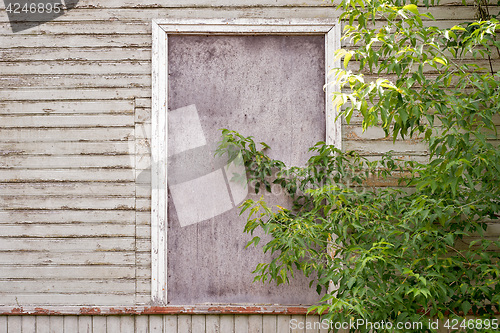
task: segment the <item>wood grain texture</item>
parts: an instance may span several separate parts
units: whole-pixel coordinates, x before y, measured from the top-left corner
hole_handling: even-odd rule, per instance
[[[46,115],[51,114],[73,114],[77,113],[82,114],[98,114],[98,115],[119,113],[128,114],[134,114],[134,104],[132,100],[119,100],[115,101],[97,100],[79,100],[78,102],[70,101],[52,101],[46,102],[34,99],[36,100],[32,100],[19,102],[13,101],[12,102],[0,101],[0,114],[13,116],[15,114],[42,114]]]
[[[234,315],[224,315],[220,317],[220,332],[234,333],[235,333],[235,326]]]
[[[95,88],[65,89],[43,88],[29,87],[31,88],[7,89],[0,90],[0,100],[9,101],[21,101],[42,100],[48,101],[55,100],[87,100],[97,99],[110,100],[117,100],[130,99],[136,96],[147,97],[151,97],[151,89],[145,88]]]
[[[280,316],[272,315],[251,315],[247,316],[221,315],[147,315],[133,316],[129,315],[111,316],[68,315],[62,316],[0,316],[0,333],[12,333],[28,332],[37,333],[41,332],[90,333],[102,332],[111,333],[148,333],[152,332],[173,333],[210,333],[214,332],[229,333],[277,332],[276,323]],[[316,323],[317,328],[319,317],[311,316],[306,320],[312,324]],[[320,332],[318,329],[303,331],[312,333]],[[297,330],[284,330],[289,333]],[[304,315],[300,316],[300,320],[305,319]]]
[[[190,315],[179,315],[178,318],[178,331],[181,332],[189,333],[193,333],[192,328],[192,316]]]
[[[92,317],[90,316],[79,316],[78,319],[78,332],[81,333],[92,333]]]
[[[206,319],[205,315],[142,315],[138,316],[124,315],[115,316],[87,315],[73,315],[55,316],[37,315],[35,316],[0,316],[0,333],[40,333],[44,332],[65,333],[94,333],[98,332],[113,333],[149,333],[153,332],[172,333],[207,333],[213,331],[211,327],[205,327]],[[275,325],[266,325],[259,319],[260,324],[253,326],[247,325],[251,320],[255,315],[248,316],[249,321],[243,321],[241,326],[234,321],[234,317],[226,315],[214,315],[213,322],[232,322],[231,326],[221,326],[218,332],[225,333],[266,332],[278,332]],[[282,331],[287,332],[327,333],[326,325],[319,326],[319,316],[308,316],[306,320],[313,328],[301,330],[288,328]],[[263,315],[264,322],[270,323],[276,320],[286,322],[282,316],[270,315]],[[449,332],[443,325],[447,318],[440,320],[439,332]],[[348,332],[344,329],[339,329],[339,333]]]
[[[148,333],[149,331],[149,321],[148,316],[134,316],[130,319],[132,319],[132,323],[133,331],[130,332],[139,333]]]
[[[50,317],[46,316],[37,316],[36,319],[37,333],[45,333],[45,332],[49,333],[50,331]]]
[[[263,333],[272,333],[277,332],[277,316],[273,315],[266,315],[264,316],[263,317]]]

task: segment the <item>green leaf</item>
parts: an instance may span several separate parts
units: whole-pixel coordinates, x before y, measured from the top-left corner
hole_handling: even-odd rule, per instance
[[[249,241],[245,247],[246,248],[247,248],[252,245],[257,246],[260,241],[260,238],[256,236],[250,241]]]
[[[464,314],[464,316],[468,314],[470,309],[472,308],[471,304],[467,301],[464,301],[461,305],[462,310]]]
[[[348,64],[353,55],[353,53],[351,52],[349,52],[345,54],[343,64],[344,62],[344,68],[347,68],[348,66]]]
[[[407,5],[406,5],[402,8],[404,9],[411,12],[416,15],[419,15],[418,7],[414,4],[409,4]]]
[[[454,244],[454,235],[452,234],[447,234],[444,239],[445,239],[446,244],[450,245],[448,246],[453,246]]]
[[[433,61],[437,62],[443,65],[443,66],[447,66],[447,60],[444,58],[438,57],[434,57]]]

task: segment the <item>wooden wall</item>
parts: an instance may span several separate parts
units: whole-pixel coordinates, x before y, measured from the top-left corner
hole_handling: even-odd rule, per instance
[[[80,0],[76,8],[53,21],[13,34],[4,7],[0,3],[0,306],[118,305],[123,306],[150,304],[150,201],[149,148],[151,93],[151,20],[165,18],[312,18],[337,16],[335,8],[320,0],[174,0],[170,1],[136,0]],[[244,327],[252,327],[250,321],[262,322],[262,333],[268,320],[280,327],[280,317],[180,317],[172,321],[170,317],[61,317],[0,317],[0,332],[22,332],[18,327],[30,327],[27,331],[63,331],[52,327],[62,327],[71,332],[77,332],[74,327],[85,327],[81,332],[106,332],[129,331],[132,323],[144,322],[151,332],[163,325],[205,325],[205,331],[192,328],[192,332],[211,332],[210,320],[232,327],[241,321]],[[359,125],[344,126],[344,149],[357,149],[371,154],[391,149],[415,156],[425,156],[425,150],[417,141],[405,146],[399,142],[394,146],[375,130],[361,135]],[[447,0],[444,5],[430,10],[441,24],[451,25],[474,15],[474,10],[458,6],[462,1]]]
[[[317,317],[293,316],[258,315],[198,315],[194,316],[186,315],[151,315],[147,316],[36,316],[20,316],[0,317],[0,333],[25,333],[60,332],[83,333],[91,332],[96,333],[147,333],[258,333],[287,333],[291,332],[302,333],[327,333],[326,329],[322,329]],[[310,325],[311,329],[291,329],[299,326],[299,322],[303,325]],[[295,320],[292,325],[290,325],[290,320]]]
[[[3,4],[0,13],[0,235],[0,305],[141,305],[150,303],[150,201],[149,148],[151,93],[151,20],[155,18],[185,17],[189,18],[288,17],[309,18],[334,16],[334,10],[321,1],[271,0],[246,1],[244,5],[234,1],[166,1],[164,6],[154,1],[98,0],[81,0],[75,8],[53,21],[13,34]]]
[[[0,317],[0,333],[34,333],[57,332],[80,333],[214,333],[328,333],[328,322],[320,320],[319,316],[286,315],[159,315],[146,315],[142,316],[18,316]],[[449,333],[450,331],[442,325],[447,321],[442,320],[437,333]],[[346,329],[333,330],[338,333],[346,333]]]

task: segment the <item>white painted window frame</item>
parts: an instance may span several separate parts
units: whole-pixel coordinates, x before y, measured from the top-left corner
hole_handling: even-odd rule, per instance
[[[167,305],[167,294],[167,172],[167,130],[168,82],[168,36],[172,34],[189,34],[250,35],[325,35],[325,84],[326,143],[341,149],[341,120],[337,118],[332,103],[332,93],[337,89],[329,73],[331,69],[340,65],[335,59],[334,52],[340,48],[340,41],[341,29],[337,19],[228,19],[170,19],[168,20],[152,20],[152,118],[151,151],[152,158],[151,177],[152,194],[151,199],[151,218],[152,280],[151,291],[152,303],[156,305]]]

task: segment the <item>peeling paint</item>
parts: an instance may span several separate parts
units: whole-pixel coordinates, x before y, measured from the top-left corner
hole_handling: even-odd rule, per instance
[[[167,315],[190,314],[244,314],[248,315],[253,314],[293,315],[306,315],[309,307],[303,306],[280,306],[276,305],[260,306],[251,305],[247,306],[241,305],[209,305],[175,306],[131,306],[93,307],[59,306],[35,307],[0,307],[0,316],[3,315]]]
[[[101,314],[101,309],[97,307],[88,307],[90,308],[81,307],[79,313],[77,314],[86,315],[97,315]]]

